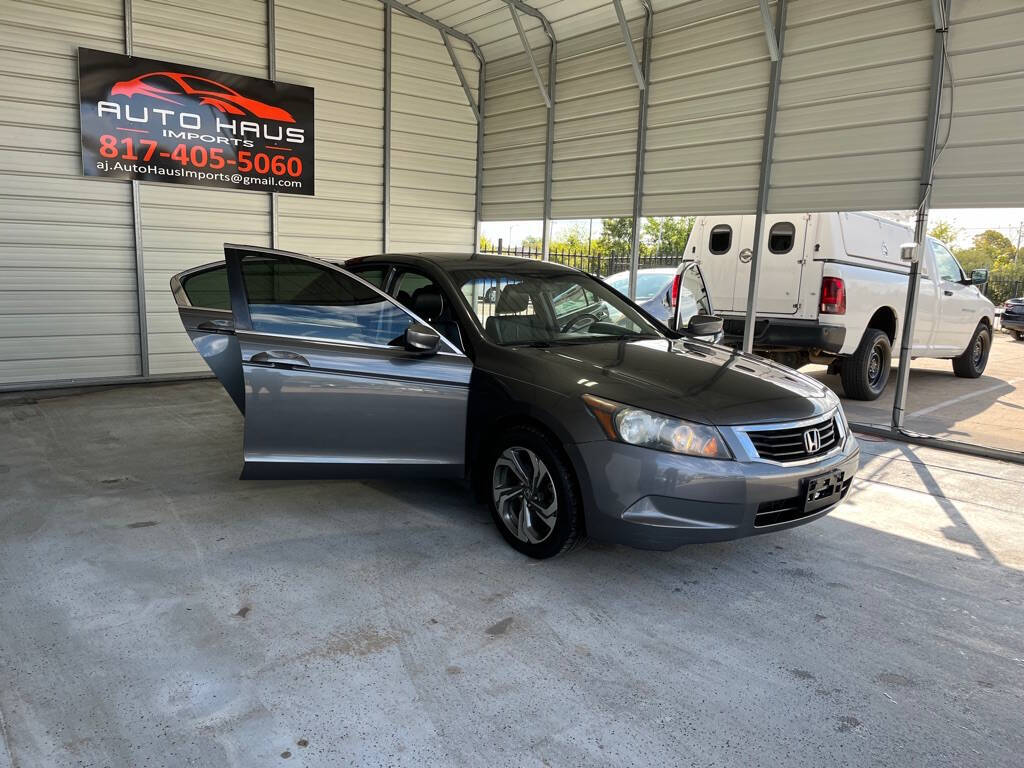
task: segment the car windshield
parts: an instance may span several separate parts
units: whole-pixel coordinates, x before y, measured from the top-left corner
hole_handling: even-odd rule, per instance
[[[673,274],[645,273],[640,272],[637,279],[636,301],[641,302],[646,301],[666,292],[673,278]],[[623,273],[607,279],[608,284],[621,293],[628,295],[629,273]]]
[[[464,300],[475,316],[489,339],[501,345],[533,345],[542,346],[625,339],[658,338],[665,334],[626,301],[598,281],[579,273],[530,270],[477,269],[457,271],[452,274]]]

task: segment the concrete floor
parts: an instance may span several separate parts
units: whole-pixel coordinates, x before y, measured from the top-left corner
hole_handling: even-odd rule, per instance
[[[1024,747],[1024,479],[1018,466],[865,439],[863,467],[848,504],[828,517],[790,532],[654,554],[596,544],[550,562],[529,562],[504,544],[485,513],[456,483],[238,482],[241,419],[214,381],[133,387],[0,406],[0,766],[208,766],[339,765],[623,766],[1020,766]]]
[[[995,333],[986,372],[978,379],[962,379],[954,377],[950,360],[917,359],[912,362],[906,410],[906,427],[912,431],[988,447],[1024,452],[1024,345],[1005,333]],[[895,392],[896,370],[894,363],[887,388],[878,400],[870,402],[843,400],[844,408],[851,421],[864,424],[890,425]],[[824,366],[808,366],[801,371],[812,375],[842,396],[843,390],[838,376],[826,375]]]

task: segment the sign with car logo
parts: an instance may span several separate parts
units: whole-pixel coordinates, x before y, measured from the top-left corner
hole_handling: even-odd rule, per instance
[[[79,47],[79,92],[83,173],[88,176],[309,195],[314,195],[314,89],[218,71],[88,49]]]
[[[815,428],[812,428],[805,431],[803,436],[805,448],[808,454],[815,454],[821,447],[821,439],[819,430]]]

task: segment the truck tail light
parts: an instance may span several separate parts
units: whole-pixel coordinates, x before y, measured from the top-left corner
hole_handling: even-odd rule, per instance
[[[822,281],[821,294],[820,312],[826,314],[845,314],[846,310],[846,294],[844,281],[840,278],[825,276]]]
[[[671,290],[671,307],[677,307],[679,292],[682,279],[682,275],[677,273],[673,279]]]

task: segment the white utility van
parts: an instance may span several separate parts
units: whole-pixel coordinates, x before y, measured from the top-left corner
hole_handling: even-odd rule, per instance
[[[825,364],[840,374],[847,397],[872,401],[882,393],[889,375],[891,357],[898,354],[906,299],[909,264],[901,259],[901,246],[913,240],[912,228],[871,214],[826,212],[766,216],[762,245],[762,264],[754,340],[754,350],[795,368],[812,362]],[[913,357],[951,358],[956,376],[976,378],[985,370],[992,339],[994,305],[978,290],[987,280],[987,270],[977,270],[967,277],[949,249],[931,237],[922,253],[920,295],[914,333]],[[742,344],[755,220],[753,215],[698,217],[687,242],[685,259],[700,264],[716,313],[724,318],[725,343],[737,346]]]

